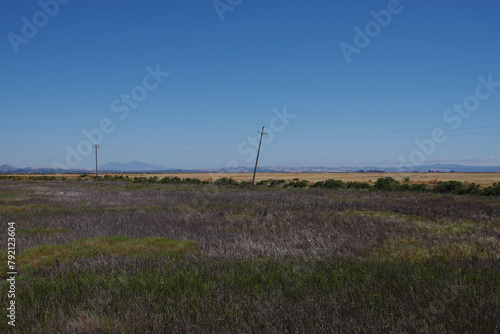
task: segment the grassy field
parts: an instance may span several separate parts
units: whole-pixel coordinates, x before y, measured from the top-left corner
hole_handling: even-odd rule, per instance
[[[296,178],[312,182],[323,181],[329,179],[334,179],[341,180],[345,182],[353,181],[374,183],[378,178],[387,177],[392,177],[399,181],[407,177],[410,179],[410,183],[417,183],[434,184],[440,181],[448,181],[453,180],[460,181],[464,183],[475,183],[482,186],[489,186],[496,182],[500,182],[500,173],[258,173],[256,176],[256,182],[263,180],[274,179],[292,180]],[[126,175],[131,178],[136,177],[152,177],[156,176],[160,179],[164,177],[197,178],[201,180],[214,181],[223,177],[231,178],[238,181],[251,181],[253,173],[137,173],[129,174],[125,173],[121,174],[105,173],[101,173],[100,176],[109,175]],[[48,174],[67,178],[78,179],[80,174]],[[25,177],[47,175],[47,174],[5,174]]]
[[[500,313],[500,197],[380,191],[218,186],[214,185],[139,183],[83,180],[69,182],[59,181],[0,181],[1,250],[7,250],[7,222],[16,221],[17,268],[16,291],[16,328],[8,326],[5,314],[0,322],[0,332],[31,333],[299,333],[374,332],[399,333],[498,333]],[[8,285],[4,269],[1,274],[0,305],[6,313]],[[375,181],[379,175],[355,174]],[[323,177],[342,179],[342,173]],[[464,174],[451,173],[453,181]],[[7,251],[2,252],[6,266]],[[306,179],[306,173],[295,177]]]

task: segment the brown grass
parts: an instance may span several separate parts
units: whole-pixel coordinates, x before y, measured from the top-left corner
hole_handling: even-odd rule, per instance
[[[256,176],[256,182],[268,179],[277,179],[292,180],[296,178],[313,182],[322,181],[328,179],[337,179],[345,182],[354,181],[374,183],[378,178],[385,177],[392,177],[400,181],[409,176],[410,183],[419,183],[434,184],[440,181],[448,181],[453,180],[460,181],[464,183],[475,183],[484,186],[489,186],[496,182],[500,182],[500,173],[258,173]],[[164,177],[197,178],[202,180],[213,181],[223,177],[229,177],[239,181],[252,181],[252,173],[100,173],[99,176],[110,175],[126,175],[130,177],[152,177],[156,176],[160,179]],[[59,177],[64,177],[73,179],[77,179],[80,174],[49,174]],[[32,176],[40,176],[45,174],[8,174],[12,175],[27,177]],[[93,173],[88,175],[92,177]]]

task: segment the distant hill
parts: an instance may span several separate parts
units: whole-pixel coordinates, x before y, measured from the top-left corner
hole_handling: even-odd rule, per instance
[[[8,172],[19,168],[16,167],[8,164],[5,164],[0,166],[0,172]]]
[[[368,172],[386,172],[390,173],[403,172],[467,172],[500,173],[500,166],[472,166],[456,164],[431,164],[406,167],[373,167],[369,166],[363,167],[308,167],[266,166],[258,167],[258,172],[265,173],[323,173],[327,172],[331,173]],[[191,169],[169,169],[143,162],[136,161],[132,161],[128,163],[109,162],[98,167],[100,172],[128,173],[141,172],[186,173],[244,173],[253,172],[253,167],[240,166],[235,168],[223,168]],[[39,174],[43,173],[47,174],[60,173],[87,173],[94,171],[91,169],[65,169],[49,167],[44,167],[38,168],[32,167],[20,168],[8,164],[0,165],[0,173],[24,173]]]
[[[66,169],[51,167],[28,167],[22,168],[13,166],[8,164],[0,165],[0,173],[6,173],[29,174],[43,174],[66,173],[86,173],[90,171],[89,169]]]
[[[157,171],[166,170],[166,168],[161,166],[157,166],[150,164],[142,162],[136,161],[132,161],[125,164],[122,163],[112,162],[99,166],[100,171],[121,171],[125,172],[142,171]]]

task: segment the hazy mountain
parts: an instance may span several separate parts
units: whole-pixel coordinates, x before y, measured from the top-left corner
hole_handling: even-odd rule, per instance
[[[8,164],[0,165],[0,173],[20,173],[20,174],[24,173],[28,174],[59,173],[85,173],[89,171],[88,169],[66,169],[51,167],[28,167],[22,168],[13,166]]]
[[[391,166],[385,167],[374,166],[358,167],[327,167],[323,166],[313,167],[264,166],[258,167],[257,171],[263,173],[323,173],[328,172],[332,173],[351,172],[387,172],[389,173],[402,172],[481,172],[500,173],[500,166],[475,166],[455,164],[443,164],[436,163],[427,165],[396,167]],[[253,172],[253,167],[240,166],[235,168],[223,168],[191,169],[168,169],[164,167],[137,161],[132,161],[127,164],[112,162],[103,165],[99,167],[99,172],[154,172],[177,173],[244,173]],[[94,171],[91,169],[66,169],[47,167],[35,168],[31,167],[21,168],[6,164],[0,166],[0,173],[30,173],[34,174],[45,173],[87,173]]]
[[[0,166],[0,172],[7,172],[18,169],[17,167],[7,164],[5,164]]]
[[[126,172],[139,171],[157,171],[166,170],[166,168],[161,166],[157,166],[147,163],[136,161],[132,161],[125,164],[122,163],[112,162],[99,166],[100,171],[122,171]]]

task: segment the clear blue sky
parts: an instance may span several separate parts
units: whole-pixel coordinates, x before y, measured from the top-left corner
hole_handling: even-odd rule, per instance
[[[8,0],[0,2],[0,113],[0,164],[8,163],[17,166],[51,166],[57,163],[70,167],[91,168],[95,157],[88,153],[83,130],[98,129],[100,121],[108,119],[113,131],[103,134],[99,154],[101,163],[137,160],[172,168],[224,167],[230,162],[245,166],[253,165],[249,136],[255,137],[262,126],[282,130],[267,136],[259,165],[273,166],[338,166],[398,162],[400,156],[409,159],[414,150],[426,151],[416,145],[415,140],[431,141],[434,128],[445,128],[446,140],[427,147],[430,151],[413,154],[413,160],[477,159],[500,156],[500,87],[480,88],[482,99],[466,119],[454,111],[443,118],[447,109],[475,95],[479,76],[500,82],[500,1],[429,0],[373,1],[318,1],[220,0],[217,11],[212,1],[73,1],[63,4],[47,0],[45,12],[37,2]],[[340,45],[356,47],[354,27],[372,35],[367,46],[358,38],[357,53],[350,54],[349,64]],[[158,66],[161,72],[170,73],[158,83],[151,77],[145,78],[150,91],[144,88],[143,79]],[[390,21],[381,14],[382,24],[376,23],[371,11],[387,10],[388,5],[392,10]],[[130,108],[121,98],[134,92],[140,100],[135,108]],[[275,118],[274,111],[297,115],[285,125]],[[76,151],[80,142],[79,158],[67,160],[68,148]]]

